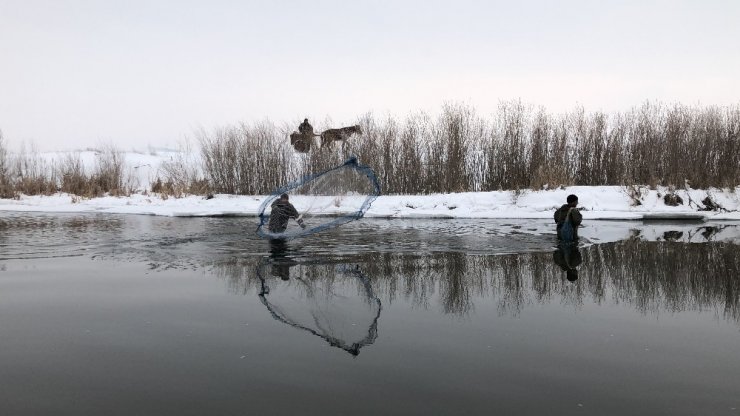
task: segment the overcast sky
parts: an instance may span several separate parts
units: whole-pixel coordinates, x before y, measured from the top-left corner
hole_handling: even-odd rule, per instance
[[[467,102],[484,115],[493,112],[501,100],[518,99],[559,112],[582,104],[588,110],[621,111],[648,100],[723,105],[740,103],[740,0],[656,1],[432,1],[381,1],[69,0],[0,0],[0,128],[10,146],[33,143],[42,150],[69,149],[112,143],[124,149],[176,145],[199,129],[263,120],[295,124],[307,117],[319,124],[329,116],[337,126],[350,124],[366,112],[401,116],[420,110],[437,112],[443,102]]]

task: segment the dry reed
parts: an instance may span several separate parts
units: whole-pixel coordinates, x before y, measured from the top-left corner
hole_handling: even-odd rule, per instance
[[[585,111],[581,106],[559,115],[515,101],[501,102],[494,115],[481,116],[470,105],[446,104],[437,117],[424,113],[413,113],[401,121],[392,117],[376,118],[371,113],[358,118],[363,134],[349,138],[347,142],[321,148],[317,138],[308,154],[296,152],[290,145],[288,126],[280,128],[269,122],[231,126],[196,134],[200,146],[198,158],[183,157],[163,164],[154,185],[157,192],[173,195],[218,193],[237,194],[266,194],[291,181],[336,166],[352,154],[376,171],[385,194],[422,194],[477,191],[540,189],[571,185],[668,186],[683,188],[736,187],[740,182],[740,105],[704,106],[669,105],[648,102],[629,111],[612,114]],[[127,179],[122,154],[111,146],[100,152],[94,172],[84,172],[78,158],[64,160],[59,167],[51,166],[33,152],[9,156],[0,133],[0,196],[8,198],[19,194],[49,194],[59,190],[85,196],[129,194],[133,187]]]
[[[437,118],[425,113],[412,114],[402,121],[389,117],[378,119],[369,114],[358,119],[364,134],[350,138],[348,143],[321,149],[316,142],[308,154],[295,152],[290,146],[287,134],[268,123],[223,128],[211,134],[202,133],[200,137],[205,175],[216,192],[243,194],[265,194],[290,180],[327,169],[353,154],[375,169],[386,194],[421,194],[472,191],[538,189],[572,185],[659,185],[681,187],[733,187],[740,184],[740,106],[708,107],[648,103],[623,113],[586,112],[581,106],[563,114],[552,114],[517,101],[501,103],[496,113],[488,117],[481,117],[468,105],[446,104]]]

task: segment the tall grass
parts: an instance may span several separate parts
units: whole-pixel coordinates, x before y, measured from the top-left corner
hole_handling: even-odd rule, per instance
[[[317,138],[309,153],[298,153],[289,145],[290,126],[279,127],[269,121],[223,127],[211,132],[198,132],[199,157],[189,157],[193,153],[163,164],[154,191],[177,196],[190,193],[266,194],[289,182],[338,165],[352,154],[375,169],[385,194],[422,194],[473,191],[538,189],[572,185],[657,185],[700,188],[715,187],[734,187],[740,184],[740,105],[722,106],[690,106],[679,104],[646,103],[629,111],[610,114],[598,111],[588,112],[580,106],[566,113],[554,113],[516,101],[501,102],[494,114],[481,115],[471,106],[447,103],[436,116],[419,111],[401,119],[365,114],[357,120],[364,134],[322,149]],[[78,158],[71,157],[54,166],[39,158],[35,151],[9,155],[0,133],[0,196],[8,198],[19,194],[49,194],[60,190],[86,196],[128,194],[134,188],[127,179],[122,154],[111,146],[99,153],[96,169],[86,173]]]
[[[268,193],[294,176],[297,168],[292,162],[292,149],[284,137],[273,124],[267,122],[255,125],[243,124],[239,126],[223,128],[211,134],[202,133],[199,137],[201,148],[204,173],[214,191],[219,193],[240,194],[263,194]]]
[[[7,150],[4,140],[2,130],[0,130],[0,198],[14,198],[16,195],[12,182],[10,174],[10,169]]]
[[[23,144],[19,152],[12,155],[10,164],[11,168],[11,178],[15,192],[30,195],[50,195],[58,191],[58,172],[51,163],[42,158],[40,154],[32,147],[29,152]]]
[[[358,119],[364,134],[350,138],[347,145],[321,149],[316,144],[308,154],[297,153],[290,147],[287,134],[268,123],[223,128],[211,134],[203,133],[200,138],[206,176],[216,192],[244,194],[264,194],[289,180],[326,169],[353,155],[374,168],[386,193],[411,193],[418,194],[475,191],[553,188],[564,185],[652,185],[706,187],[733,187],[740,184],[740,106],[692,106],[651,103],[620,113],[587,112],[580,107],[566,113],[556,114],[515,101],[501,103],[494,114],[482,117],[470,105],[446,104],[437,117],[424,113],[415,113],[400,121],[391,117],[375,118],[371,113]]]
[[[90,173],[86,170],[79,153],[66,155],[62,160],[57,163],[54,170],[58,179],[60,191],[85,197],[97,197],[106,194],[113,196],[122,196],[129,195],[133,189],[132,179],[128,176],[122,153],[111,144],[96,152],[95,165]]]
[[[128,184],[125,169],[123,155],[118,149],[111,145],[105,147],[97,154],[96,163],[92,179],[93,185],[98,193],[107,193],[114,196],[119,196],[128,195],[131,190]]]
[[[23,144],[18,152],[10,154],[0,131],[0,198],[16,198],[19,194],[30,195],[50,195],[60,191],[85,197],[95,197],[107,194],[117,196],[129,195],[133,190],[133,181],[124,162],[123,154],[113,146],[107,146],[96,153],[94,166],[90,171],[86,170],[79,153],[65,155],[60,159],[46,159],[33,147],[28,151]]]
[[[170,159],[162,162],[157,178],[150,188],[153,192],[158,193],[162,196],[168,196],[181,197],[189,194],[204,195],[210,194],[211,190],[209,182],[204,178],[200,159],[197,154],[193,151],[190,141],[185,141],[182,145],[179,152],[170,156]]]

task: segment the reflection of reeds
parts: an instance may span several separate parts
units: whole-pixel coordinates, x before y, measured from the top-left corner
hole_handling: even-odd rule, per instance
[[[566,280],[563,272],[553,261],[552,253],[530,253],[494,256],[469,256],[458,253],[423,255],[372,253],[352,259],[370,280],[376,294],[390,304],[400,297],[418,307],[429,308],[437,304],[444,313],[464,315],[474,310],[476,298],[489,298],[496,302],[501,313],[515,315],[531,304],[556,301],[577,307],[588,301],[599,304],[609,302],[630,305],[642,313],[694,311],[712,310],[723,318],[740,324],[740,251],[737,246],[717,243],[701,244],[685,244],[665,242],[647,242],[634,239],[620,242],[592,246],[581,249],[583,261],[579,268],[579,279],[572,283]],[[246,293],[257,284],[254,261],[240,261],[238,265],[233,261],[215,265],[218,272],[229,280],[233,290]],[[302,273],[313,279],[325,279],[326,271],[318,266],[301,263]]]

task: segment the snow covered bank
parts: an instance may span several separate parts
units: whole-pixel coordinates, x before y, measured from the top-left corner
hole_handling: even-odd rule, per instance
[[[740,185],[733,190],[670,190],[662,187],[654,190],[642,187],[604,186],[595,187],[575,186],[562,189],[534,191],[504,191],[425,195],[391,195],[379,196],[365,216],[380,218],[455,218],[551,219],[553,211],[564,203],[568,194],[577,194],[585,220],[632,220],[655,219],[740,220]],[[150,149],[146,152],[127,152],[123,154],[133,186],[139,192],[129,197],[106,197],[87,199],[65,194],[50,196],[22,196],[17,200],[0,199],[0,211],[57,212],[93,212],[177,216],[255,216],[265,196],[249,196],[217,195],[212,199],[196,196],[163,199],[147,192],[166,164],[186,160],[194,166],[199,166],[197,153],[165,149]],[[50,166],[61,163],[66,157],[78,157],[87,170],[94,169],[98,152],[94,151],[41,153],[41,158]],[[350,203],[348,199],[327,198],[326,201],[311,201],[314,207],[321,206],[321,212],[327,215],[344,213],[357,207],[357,203]],[[669,192],[681,197],[683,204],[675,207],[665,205],[663,198]],[[708,197],[719,209],[704,212],[704,200]],[[302,200],[299,195],[290,198],[300,212]]]
[[[740,186],[734,190],[677,190],[673,192],[684,200],[683,204],[675,207],[666,205],[662,197],[669,191],[665,189],[650,190],[646,188],[639,190],[639,197],[625,187],[610,186],[600,187],[576,187],[538,191],[505,191],[426,195],[397,195],[379,196],[367,213],[365,217],[388,218],[457,218],[550,219],[554,210],[565,202],[567,195],[572,193],[578,195],[585,220],[628,220],[661,219],[724,220],[740,221]],[[140,193],[127,197],[105,197],[89,199],[63,194],[52,196],[23,196],[17,200],[0,199],[0,211],[51,212],[92,212],[173,216],[255,216],[265,196],[247,196],[217,195],[210,199],[199,196],[163,199],[157,196]],[[323,213],[329,215],[347,212],[346,206],[356,207],[357,204],[343,203],[342,199],[331,198],[324,206]],[[706,212],[703,202],[707,197],[722,209]],[[299,196],[290,199],[299,211],[303,202]]]

